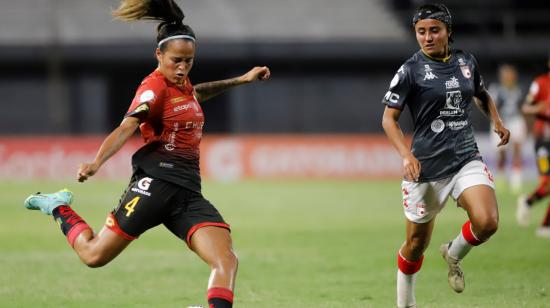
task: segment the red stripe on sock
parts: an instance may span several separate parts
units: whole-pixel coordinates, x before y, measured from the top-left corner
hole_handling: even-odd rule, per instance
[[[91,230],[91,229],[88,224],[84,222],[80,222],[75,225],[68,231],[67,235],[67,239],[72,248],[74,246],[74,242],[80,233],[81,233],[86,230]]]
[[[541,198],[546,197],[544,196],[548,195],[548,191],[546,187],[547,187],[549,180],[549,176],[541,176],[539,182],[539,184],[536,190],[536,194]]]
[[[465,239],[470,245],[477,246],[481,244],[483,242],[482,241],[478,239],[472,231],[471,223],[469,220],[463,225],[462,230],[462,234]]]
[[[218,287],[214,287],[209,289],[208,288],[207,299],[209,300],[213,298],[220,298],[230,302],[233,303],[233,300],[234,296],[233,292],[229,289]]]
[[[407,275],[411,275],[419,271],[422,265],[424,259],[424,255],[421,256],[419,260],[415,261],[411,261],[407,260],[402,256],[400,250],[398,253],[398,267],[401,272]]]

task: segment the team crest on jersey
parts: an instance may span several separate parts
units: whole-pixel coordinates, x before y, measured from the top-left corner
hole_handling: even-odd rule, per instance
[[[438,78],[433,72],[429,65],[427,64],[425,64],[425,73],[424,80],[432,80]]]
[[[459,80],[454,76],[449,80],[445,82],[446,89],[448,89],[459,88],[460,86]]]
[[[153,91],[151,90],[146,90],[140,95],[139,102],[142,103],[148,102],[152,101],[155,97],[155,95]]]

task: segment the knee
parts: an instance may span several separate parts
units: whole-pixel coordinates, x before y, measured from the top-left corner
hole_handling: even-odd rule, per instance
[[[488,217],[480,221],[475,225],[474,224],[474,229],[476,232],[475,236],[476,235],[480,240],[485,241],[489,239],[496,232],[498,228],[498,218],[496,217]]]
[[[97,268],[102,267],[110,262],[106,259],[99,255],[94,255],[96,256],[90,256],[82,258],[81,259],[84,264],[90,268]]]
[[[236,272],[238,265],[238,258],[235,253],[231,250],[227,250],[219,255],[216,259],[216,262],[215,262],[211,265],[213,268],[222,270],[226,272]]]
[[[405,247],[408,251],[408,255],[411,255],[414,259],[415,260],[421,257],[424,252],[428,246],[429,242],[423,238],[418,237],[414,237],[406,240]]]

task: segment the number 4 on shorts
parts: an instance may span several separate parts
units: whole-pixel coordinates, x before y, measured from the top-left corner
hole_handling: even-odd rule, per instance
[[[127,210],[126,217],[129,217],[134,211],[134,209],[138,202],[140,198],[140,196],[137,196],[134,198],[125,205],[124,208]]]

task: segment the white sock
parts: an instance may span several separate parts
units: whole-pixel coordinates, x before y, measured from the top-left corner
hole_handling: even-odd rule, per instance
[[[521,191],[522,183],[522,176],[521,169],[519,168],[513,168],[510,177],[510,185],[513,191],[516,192],[517,192]]]
[[[469,252],[473,246],[467,242],[462,233],[461,231],[460,234],[452,241],[451,245],[448,250],[448,254],[452,257],[459,260],[463,259]]]
[[[399,308],[412,307],[416,304],[414,293],[414,287],[416,280],[417,273],[410,275],[403,274],[398,268],[397,273],[397,305]]]

